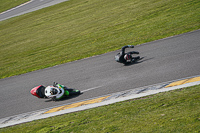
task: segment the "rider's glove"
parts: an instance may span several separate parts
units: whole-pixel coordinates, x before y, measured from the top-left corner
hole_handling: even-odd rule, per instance
[[[54,88],[55,86],[56,88],[58,83],[54,82],[53,84]]]
[[[128,45],[129,48],[134,48],[134,45]]]

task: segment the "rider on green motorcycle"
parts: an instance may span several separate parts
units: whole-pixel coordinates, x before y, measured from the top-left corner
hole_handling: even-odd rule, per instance
[[[69,91],[66,90],[68,89],[65,89],[63,85],[59,84],[54,82],[53,86],[47,86],[45,89],[45,95],[50,98],[52,98],[53,101],[59,100],[60,99],[64,96],[68,96],[69,95]]]

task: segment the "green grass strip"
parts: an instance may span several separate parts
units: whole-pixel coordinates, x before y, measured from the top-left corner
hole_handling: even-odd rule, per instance
[[[31,1],[29,0],[0,0],[0,13],[15,7],[20,5],[26,2]]]
[[[24,133],[28,132],[31,133],[47,133],[51,132],[54,133],[58,132],[77,133],[113,133],[133,133],[137,132],[144,133],[142,132],[157,133],[167,132],[180,133],[196,133],[200,132],[200,95],[200,85],[192,87],[161,93],[155,95],[147,96],[142,98],[130,100],[109,105],[78,112],[63,115],[35,121],[23,124],[5,128],[0,129],[0,133],[8,133],[12,132],[19,133],[23,132]]]
[[[200,0],[71,0],[66,2],[30,13],[24,15],[0,22],[0,48],[1,52],[0,61],[0,78],[8,77],[40,69],[92,56],[101,54],[119,49],[125,45],[135,45],[191,31],[196,30],[200,28]]]

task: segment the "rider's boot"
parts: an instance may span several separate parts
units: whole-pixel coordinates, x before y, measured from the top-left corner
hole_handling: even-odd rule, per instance
[[[140,60],[140,56],[136,56],[138,57],[132,57],[132,62],[134,62],[138,60],[139,58]]]

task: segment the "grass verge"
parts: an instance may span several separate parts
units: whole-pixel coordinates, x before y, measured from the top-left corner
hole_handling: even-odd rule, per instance
[[[159,0],[105,0],[71,0],[66,2],[30,13],[24,15],[0,22],[0,47],[1,51],[0,62],[0,78],[8,77],[64,63],[116,50],[127,44],[135,45],[187,32],[199,29],[200,27],[200,19],[199,15],[200,9],[200,0],[167,0],[163,1]]]
[[[5,128],[0,129],[0,132],[5,133],[13,132],[17,133],[24,132],[34,132],[43,133],[52,132],[85,133],[92,133],[90,132],[100,133],[117,132],[115,133],[128,132],[167,132],[179,133],[182,132],[192,132],[190,133],[200,132],[200,111],[200,85],[191,87],[162,93],[137,99],[130,100],[109,105],[78,112],[63,115],[35,121],[23,124]]]
[[[15,7],[31,0],[1,0],[0,3],[0,13],[4,12],[5,11]]]

